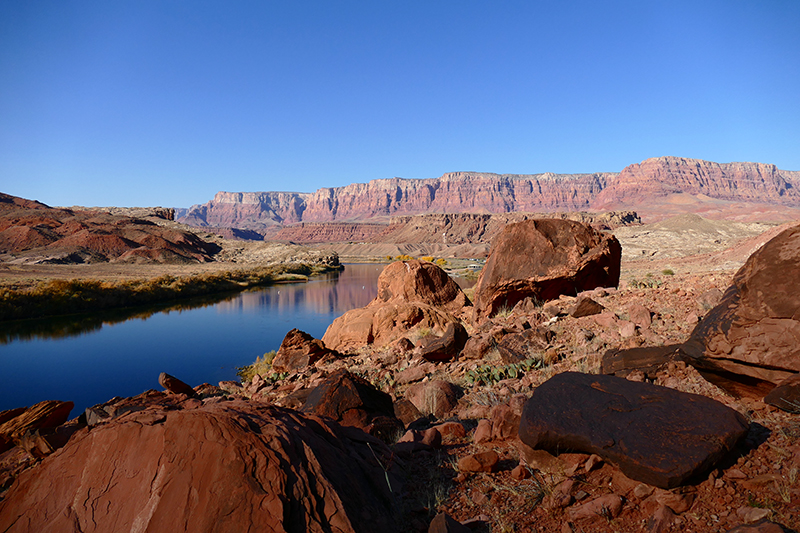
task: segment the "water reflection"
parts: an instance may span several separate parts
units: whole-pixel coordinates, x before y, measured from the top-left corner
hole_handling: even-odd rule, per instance
[[[334,272],[315,277],[306,282],[279,283],[271,286],[255,288],[242,292],[230,292],[196,297],[158,305],[106,310],[101,312],[35,319],[0,322],[0,345],[18,341],[57,339],[75,336],[100,330],[104,326],[109,326],[131,320],[145,320],[155,314],[187,311],[212,306],[220,313],[254,312],[260,309],[265,312],[287,312],[301,307],[313,313],[339,315],[351,309],[365,306],[377,293],[376,279],[385,265],[372,265],[350,265],[341,272]]]

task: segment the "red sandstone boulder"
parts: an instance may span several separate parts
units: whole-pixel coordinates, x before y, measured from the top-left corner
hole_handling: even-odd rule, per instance
[[[51,531],[88,533],[104,531],[239,532],[253,529],[290,532],[321,531],[353,532],[398,531],[393,492],[398,493],[395,475],[384,468],[389,462],[390,451],[380,441],[361,432],[319,418],[276,407],[254,405],[244,401],[228,401],[188,410],[147,409],[76,434],[61,451],[46,458],[36,467],[23,472],[0,501],[0,530],[7,532]]]
[[[0,454],[20,443],[25,434],[30,431],[53,429],[65,422],[74,406],[73,402],[64,402],[51,400],[38,403],[29,408],[21,408],[0,412]]]
[[[405,393],[405,398],[413,404],[423,415],[432,415],[440,419],[444,418],[457,406],[458,398],[462,395],[462,391],[455,385],[449,382],[437,380],[421,383],[417,383],[409,387]]]
[[[452,359],[460,353],[464,346],[469,336],[464,327],[458,322],[450,322],[442,337],[436,337],[428,339],[423,339],[416,348],[416,352],[428,361],[447,361]]]
[[[272,362],[272,368],[278,372],[292,372],[306,367],[313,364],[327,354],[336,355],[336,352],[327,349],[322,341],[296,328],[292,328],[285,336]]]
[[[781,382],[768,394],[763,399],[764,403],[772,405],[788,412],[796,413],[800,413],[800,373],[789,377]]]
[[[504,308],[511,309],[519,302],[528,297],[543,301],[555,299],[563,294],[572,295],[599,287],[618,286],[620,271],[621,246],[614,236],[602,233],[582,223],[566,220],[541,219],[509,224],[493,243],[492,250],[475,288],[475,305],[474,316],[479,321],[492,316]]]
[[[190,397],[194,397],[196,394],[192,387],[181,380],[162,371],[159,376],[158,383],[169,392],[175,394],[184,394]]]
[[[750,393],[761,396],[767,392],[776,384],[800,371],[800,233],[800,224],[782,232],[753,254],[735,275],[732,283],[717,306],[710,310],[695,328],[682,350],[690,357],[686,360],[698,369],[715,375],[712,379],[715,383],[738,394]]]
[[[357,427],[371,434],[388,441],[404,429],[403,423],[396,417],[391,397],[387,394],[377,389],[367,381],[344,370],[339,370],[332,374],[310,392],[303,406],[302,411],[330,418],[339,422],[343,425]]]
[[[357,349],[368,345],[383,346],[391,343],[413,331],[430,330],[442,336],[450,324],[459,322],[453,313],[459,312],[471,304],[459,287],[444,271],[434,264],[415,260],[395,262],[387,266],[378,278],[378,296],[364,308],[351,310],[335,320],[328,328],[322,340],[326,347],[341,352]]]
[[[627,477],[663,488],[673,488],[712,468],[748,431],[748,423],[739,413],[718,402],[705,397],[645,383],[632,382],[618,377],[567,372],[555,376],[538,387],[524,406],[519,431],[520,440],[531,448],[542,449],[555,453],[570,450],[599,455],[603,459],[616,464]]]

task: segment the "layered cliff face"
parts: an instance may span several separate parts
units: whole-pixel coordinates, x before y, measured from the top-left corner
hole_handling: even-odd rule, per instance
[[[774,165],[748,162],[723,164],[700,160],[671,157],[660,157],[646,160],[641,163],[628,166],[595,197],[591,204],[594,209],[639,205],[674,194],[703,195],[715,199],[741,202],[768,203],[800,207],[800,172],[789,172],[780,170]]]
[[[656,214],[660,203],[674,203],[676,194],[689,198],[681,200],[704,202],[708,200],[800,208],[800,172],[783,171],[773,165],[757,163],[720,163],[675,157],[659,157],[626,167],[621,173],[508,175],[468,172],[449,173],[435,179],[377,179],[367,183],[320,189],[313,193],[267,192],[240,193],[220,192],[208,203],[192,207],[180,221],[197,226],[232,227],[261,230],[298,222],[386,221],[393,216],[432,213],[492,213],[635,209],[646,216],[650,208]]]
[[[473,173],[450,173],[436,179],[378,179],[366,183],[334,188],[322,188],[313,193],[264,192],[246,193],[219,192],[211,202],[192,207],[180,221],[191,225],[261,229],[278,224],[289,224],[297,222],[329,222],[336,221],[385,220],[394,215],[410,215],[434,212],[467,212],[498,213],[516,211],[580,210],[588,208],[590,199],[604,188],[611,174],[560,175],[546,174],[526,176]]]

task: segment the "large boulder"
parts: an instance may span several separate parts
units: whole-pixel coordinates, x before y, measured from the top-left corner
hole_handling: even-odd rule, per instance
[[[0,530],[7,532],[50,531],[87,533],[105,531],[241,532],[257,527],[265,531],[298,532],[312,531],[362,532],[399,530],[392,491],[398,492],[394,475],[386,472],[390,451],[378,440],[362,432],[321,419],[274,406],[259,406],[240,400],[207,404],[191,409],[163,410],[155,406],[76,433],[66,446],[33,468],[23,472],[0,501]]]
[[[413,260],[393,262],[385,268],[378,280],[378,296],[365,307],[349,311],[335,320],[328,328],[322,340],[326,347],[340,352],[353,351],[368,345],[384,346],[415,330],[433,332],[443,335],[450,324],[459,322],[455,315],[471,304],[460,288],[442,269],[431,263]]]
[[[404,425],[395,415],[395,409],[390,395],[377,389],[364,379],[342,369],[333,373],[310,392],[302,408],[303,411],[330,418],[344,425],[357,427],[373,435],[389,440],[404,429]]]
[[[734,393],[763,395],[775,385],[800,371],[800,277],[800,224],[780,233],[752,255],[735,275],[731,286],[726,290],[720,303],[708,312],[695,328],[683,348],[689,363],[708,374],[713,374],[712,381]]]
[[[493,243],[491,252],[475,287],[475,303],[474,316],[478,321],[496,314],[501,308],[511,309],[519,302],[528,297],[541,301],[556,299],[561,295],[575,295],[581,291],[618,285],[620,273],[621,245],[613,235],[602,233],[585,224],[569,220],[549,219],[534,219],[507,225]]]
[[[595,454],[617,465],[627,477],[663,488],[674,488],[712,468],[747,432],[748,424],[741,414],[712,399],[646,383],[632,382],[619,377],[566,372],[555,376],[538,387],[524,405],[519,431],[521,441],[534,449],[543,449],[553,453],[572,451]]]

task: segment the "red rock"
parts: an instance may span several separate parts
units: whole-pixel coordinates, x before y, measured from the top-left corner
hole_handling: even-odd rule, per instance
[[[426,414],[430,414],[440,419],[444,418],[456,407],[458,398],[461,396],[461,391],[456,385],[442,380],[436,380],[428,382],[422,383],[417,383],[409,387],[405,393],[405,398],[414,404],[421,413]]]
[[[322,341],[296,328],[292,328],[285,336],[272,362],[272,368],[278,372],[292,372],[306,367],[313,364],[326,355],[339,355],[333,351],[326,348]]]
[[[552,332],[542,326],[525,330],[519,333],[512,333],[504,335],[496,346],[503,362],[507,364],[514,364],[531,358],[534,353],[545,349],[553,336]]]
[[[792,173],[786,173],[771,165],[756,163],[721,163],[678,157],[659,157],[648,159],[638,164],[629,165],[601,192],[592,200],[592,207],[599,210],[633,205],[645,207],[655,204],[676,193],[683,193],[691,195],[702,195],[725,200],[750,201],[776,205],[796,205],[800,192],[791,184],[797,180]]]
[[[478,421],[478,424],[475,431],[473,437],[473,443],[479,444],[490,441],[492,437],[492,422],[487,419],[482,419]]]
[[[524,406],[519,433],[520,439],[529,446],[556,452],[567,449],[593,453],[618,466],[627,477],[663,488],[671,488],[682,484],[692,477],[706,471],[732,449],[749,428],[747,422],[739,413],[711,399],[645,383],[638,383],[615,377],[567,372],[555,376],[538,387]]]
[[[497,453],[493,451],[486,451],[462,457],[458,462],[458,469],[463,472],[495,472],[499,463],[499,457]]]
[[[693,493],[685,493],[685,494],[663,491],[656,491],[655,500],[660,504],[668,507],[677,514],[681,514],[689,510],[692,506],[694,502],[695,496]]]
[[[749,525],[740,525],[729,530],[725,533],[785,533],[788,531],[778,524],[767,520],[762,520],[757,523]]]
[[[50,401],[41,402],[27,408],[9,410],[2,413],[2,418],[6,420],[0,425],[0,454],[12,448],[19,443],[21,438],[29,431],[52,429],[66,422],[70,413],[74,406],[73,402]]]
[[[446,422],[435,426],[434,427],[435,430],[436,428],[443,437],[449,437],[462,438],[466,437],[466,431],[463,425],[459,422]]]
[[[164,372],[161,372],[158,379],[159,384],[172,394],[185,394],[190,397],[194,397],[196,394],[193,388],[184,382]]]
[[[518,433],[521,411],[516,411],[508,405],[504,404],[500,404],[493,407],[491,412],[492,430],[492,439],[497,440],[504,440],[516,437]]]
[[[672,525],[676,522],[677,516],[670,508],[661,504],[651,517],[647,520],[646,529],[647,533],[667,533]]]
[[[530,478],[532,475],[530,471],[524,465],[519,465],[512,469],[511,474],[512,479],[519,481]]]
[[[708,377],[718,385],[740,395],[749,394],[758,397],[768,393],[774,385],[800,371],[800,294],[797,290],[797,281],[800,277],[800,224],[780,233],[752,255],[735,275],[731,286],[725,291],[722,301],[707,314],[695,328],[683,348],[688,355],[687,361],[700,370],[715,374]]]
[[[576,222],[556,219],[541,219],[509,224],[494,242],[490,255],[475,287],[475,318],[480,321],[495,314],[503,307],[510,309],[525,297],[534,297],[541,301],[556,299],[563,294],[574,294],[600,286],[616,286],[619,281],[621,248],[615,237],[595,231],[590,227]]]
[[[628,166],[618,173],[509,175],[469,172],[453,172],[434,179],[381,179],[341,187],[323,188],[311,193],[263,192],[218,192],[211,201],[191,208],[180,221],[199,226],[251,228],[263,229],[282,223],[288,225],[280,240],[304,241],[297,239],[309,233],[314,242],[330,242],[338,235],[342,242],[363,242],[365,237],[389,232],[385,225],[363,224],[353,227],[343,224],[331,229],[321,230],[307,223],[338,221],[367,220],[374,218],[409,219],[398,215],[434,213],[413,227],[419,232],[425,232],[425,242],[442,242],[442,230],[452,230],[444,236],[446,242],[461,242],[452,236],[454,213],[467,213],[463,231],[456,236],[466,235],[476,239],[492,231],[476,220],[487,216],[476,213],[597,210],[632,206],[650,213],[665,209],[682,212],[669,198],[676,194],[700,195],[726,200],[767,204],[771,206],[795,206],[800,202],[797,184],[800,180],[796,172],[779,170],[773,165],[757,163],[721,163],[676,157],[658,157]],[[432,220],[438,222],[435,228],[430,228]]]
[[[394,415],[406,426],[423,417],[423,415],[412,402],[402,398],[394,402]]]
[[[600,313],[606,308],[588,296],[582,295],[578,297],[578,298],[574,306],[569,311],[569,315],[574,318],[578,318],[595,315]]]
[[[762,521],[772,514],[771,509],[762,508],[758,508],[747,506],[743,506],[736,510],[736,515],[747,524],[751,524]]]
[[[612,374],[622,378],[635,371],[642,371],[649,379],[654,379],[658,371],[673,361],[682,360],[681,345],[667,345],[665,346],[639,347],[634,348],[609,350],[603,356],[601,362],[601,373],[606,374]]]
[[[180,263],[209,261],[219,248],[215,245],[202,240],[195,234],[161,226],[147,220],[95,211],[52,208],[38,202],[33,202],[1,194],[0,199],[0,252],[13,254],[19,259],[29,262],[74,263],[120,261],[124,262],[137,255],[147,262],[161,262]]]
[[[403,424],[395,416],[391,397],[373,386],[367,381],[344,370],[338,370],[327,378],[310,392],[302,408],[303,412],[324,416],[340,422],[344,425],[357,427],[388,441],[395,437],[395,434],[403,429]]]
[[[422,339],[416,348],[416,351],[420,356],[429,361],[448,361],[456,357],[462,350],[468,338],[468,335],[464,327],[458,322],[450,322],[442,336],[428,341]]]
[[[432,520],[428,529],[428,533],[471,533],[472,530],[455,520],[446,513],[444,512],[440,512]]]
[[[778,383],[776,387],[768,394],[764,398],[764,403],[769,404],[791,413],[800,413],[800,372],[787,378]]]
[[[587,518],[602,518],[607,520],[618,516],[622,509],[623,502],[620,496],[613,494],[607,494],[594,499],[570,509],[568,513],[571,519],[575,520]]]
[[[364,308],[351,310],[335,320],[328,328],[322,340],[326,347],[342,352],[357,349],[367,345],[384,346],[414,330],[428,329],[443,334],[451,324],[460,322],[451,314],[470,304],[457,284],[438,267],[430,263],[417,261],[398,261],[386,267],[378,278],[378,296]]]
[[[640,328],[646,328],[650,326],[652,322],[652,312],[641,304],[634,303],[627,306],[627,310],[630,321]]]
[[[397,483],[394,474],[385,472],[391,452],[377,439],[316,417],[304,416],[294,411],[237,400],[190,410],[142,411],[76,434],[60,452],[44,459],[37,467],[23,472],[0,501],[0,530],[11,532],[24,531],[96,532],[101,531],[247,531],[254,524],[271,531],[398,531],[398,519],[388,483]]]

